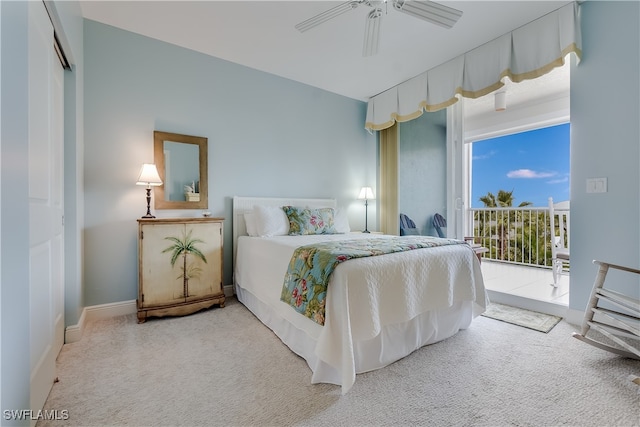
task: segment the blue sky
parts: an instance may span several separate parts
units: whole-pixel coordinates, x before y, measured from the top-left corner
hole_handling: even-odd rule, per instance
[[[570,124],[563,124],[546,128],[475,142],[472,147],[472,207],[484,207],[483,203],[478,199],[490,192],[497,196],[499,190],[513,191],[514,200],[513,207],[525,201],[532,202],[533,206],[546,207],[548,197],[553,197],[554,201],[569,200],[569,140]]]

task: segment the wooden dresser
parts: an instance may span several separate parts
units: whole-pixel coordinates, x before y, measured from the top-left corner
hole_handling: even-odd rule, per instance
[[[189,314],[218,304],[224,308],[225,298],[222,286],[223,244],[223,226],[224,218],[177,218],[173,219],[157,218],[147,219],[142,217],[138,222],[138,247],[139,271],[137,309],[138,323],[144,322],[148,316],[172,316]]]

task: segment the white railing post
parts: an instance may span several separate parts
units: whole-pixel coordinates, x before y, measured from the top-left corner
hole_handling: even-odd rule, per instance
[[[489,249],[484,258],[505,262],[551,268],[551,259],[548,255],[553,231],[549,229],[549,207],[528,207],[492,208],[468,208],[468,214],[472,228],[469,233],[476,241]]]

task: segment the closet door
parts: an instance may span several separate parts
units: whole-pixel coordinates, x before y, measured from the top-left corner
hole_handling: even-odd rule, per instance
[[[30,273],[29,278],[30,302],[30,365],[31,369],[30,400],[31,410],[37,410],[42,408],[55,379],[55,360],[62,346],[64,337],[63,179],[63,69],[55,53],[53,28],[43,2],[29,2],[28,24],[29,30],[29,136],[28,140],[29,180]]]

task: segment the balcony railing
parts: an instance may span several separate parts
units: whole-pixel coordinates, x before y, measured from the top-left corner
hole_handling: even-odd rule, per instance
[[[522,208],[475,208],[469,209],[469,230],[473,230],[474,241],[481,244],[489,250],[484,254],[484,258],[510,263],[551,268],[551,236],[558,234],[559,230],[554,233],[550,231],[549,211],[547,207],[526,207]],[[568,243],[570,237],[565,230],[565,237]]]

